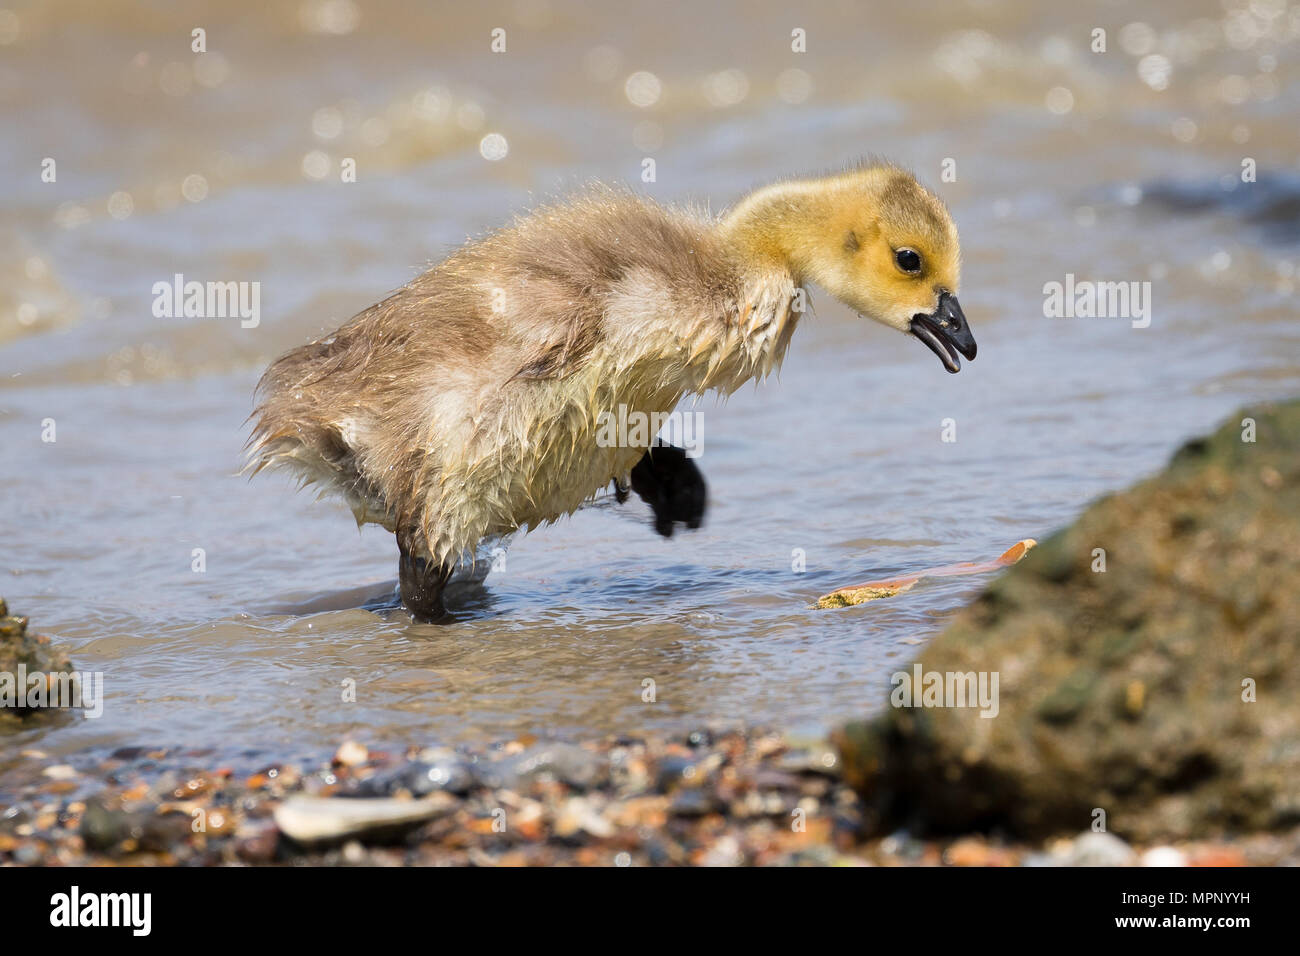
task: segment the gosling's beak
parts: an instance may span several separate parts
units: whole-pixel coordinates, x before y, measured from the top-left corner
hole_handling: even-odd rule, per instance
[[[936,354],[950,373],[958,373],[961,368],[958,352],[969,360],[976,358],[977,346],[963,312],[955,296],[945,291],[940,296],[935,312],[929,315],[918,314],[911,320],[910,331]]]

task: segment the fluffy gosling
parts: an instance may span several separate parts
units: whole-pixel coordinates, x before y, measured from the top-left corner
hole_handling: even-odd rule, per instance
[[[698,528],[705,510],[706,484],[692,460],[673,447],[606,447],[596,440],[601,412],[669,413],[687,393],[731,392],[779,367],[799,318],[797,290],[814,281],[858,313],[919,339],[954,373],[977,349],[957,299],[960,257],[957,231],[943,203],[905,171],[889,165],[868,165],[828,177],[775,183],[749,194],[719,219],[695,209],[668,208],[626,191],[597,186],[568,203],[545,206],[464,247],[330,334],[277,358],[260,380],[249,466],[283,467],[344,497],[360,523],[376,522],[397,535],[401,600],[419,621],[444,616],[443,589],[459,561],[485,538],[555,521],[612,483],[621,501],[631,488],[653,507],[657,531],[670,536],[676,523]]]

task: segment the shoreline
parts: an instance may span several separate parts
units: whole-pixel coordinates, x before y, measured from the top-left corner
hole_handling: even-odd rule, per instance
[[[842,776],[840,754],[827,742],[790,740],[768,731],[750,730],[672,738],[605,738],[582,745],[522,738],[484,749],[412,748],[405,753],[371,752],[358,742],[346,741],[330,761],[274,764],[248,776],[183,758],[184,751],[121,750],[99,762],[94,777],[65,765],[46,766],[15,788],[15,799],[0,816],[0,865],[359,865],[592,866],[667,865],[1034,866],[1076,865],[1225,866],[1300,864],[1300,829],[1173,843],[1129,844],[1116,835],[1091,832],[1033,842],[979,833],[919,836],[900,831],[878,834],[876,812]],[[92,794],[81,789],[96,781],[104,786]]]

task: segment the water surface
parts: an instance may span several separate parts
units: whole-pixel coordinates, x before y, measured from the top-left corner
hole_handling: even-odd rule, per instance
[[[1094,497],[1155,470],[1182,439],[1210,427],[1242,403],[1300,392],[1295,228],[1300,7],[1279,2],[1043,5],[1031,3],[790,4],[440,5],[308,0],[234,14],[227,5],[180,3],[17,4],[0,19],[0,209],[0,447],[4,447],[0,593],[107,683],[105,716],[21,733],[4,750],[86,755],[133,743],[287,753],[326,750],[348,735],[385,743],[492,740],[524,732],[576,736],[743,722],[814,732],[877,707],[890,676],[981,586],[977,578],[930,581],[895,599],[837,612],[807,608],[821,592],[904,569],[983,558],[1067,523]],[[602,501],[561,524],[515,540],[502,569],[442,627],[362,606],[394,585],[396,552],[391,536],[280,478],[238,476],[254,381],[275,354],[333,328],[453,248],[531,203],[593,178],[636,182],[657,199],[724,205],[769,178],[830,168],[873,151],[910,165],[949,202],[964,239],[963,304],[979,342],[979,359],[952,377],[921,344],[864,321],[819,294],[778,380],[700,405],[712,509],[704,530],[665,541],[651,533],[645,506]],[[151,287],[179,272],[191,279],[260,281],[262,320],[155,318]],[[1066,277],[1152,282],[1153,320],[1044,318],[1043,285]],[[642,70],[659,80],[659,99],[644,108],[629,102],[628,78]],[[193,27],[207,29],[208,54],[189,52]],[[506,157],[486,160],[491,133],[505,138]],[[507,52],[490,53],[490,30],[507,29]],[[357,182],[340,182],[341,158],[357,159]],[[1260,168],[1260,183],[1239,182],[1244,157]],[[1108,52],[1090,51],[1093,28],[1108,29]],[[792,29],[806,30],[807,53],[790,52]],[[39,179],[45,157],[57,160],[57,182]],[[645,158],[655,160],[656,181],[639,183]],[[940,181],[944,160],[955,160],[956,181]],[[944,419],[955,421],[956,442],[941,441]]]

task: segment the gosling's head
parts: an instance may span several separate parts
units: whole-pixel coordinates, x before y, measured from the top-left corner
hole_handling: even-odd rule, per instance
[[[906,171],[890,165],[871,165],[821,179],[776,184],[752,194],[723,223],[741,237],[757,240],[750,252],[782,258],[799,279],[811,279],[858,313],[917,338],[938,356],[949,373],[961,370],[958,353],[973,360],[977,346],[956,297],[960,272],[960,250],[957,230],[943,202]]]

